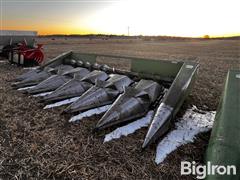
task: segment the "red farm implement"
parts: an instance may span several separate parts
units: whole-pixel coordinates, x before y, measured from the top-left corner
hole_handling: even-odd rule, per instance
[[[33,31],[13,31],[1,30],[0,39],[0,53],[4,58],[8,58],[10,63],[13,63],[24,66],[32,66],[39,65],[43,62],[44,58],[44,55],[42,49],[42,45],[38,44],[36,48],[35,45],[35,39],[37,35],[37,32]]]
[[[37,44],[37,47],[30,47],[25,44],[27,43],[23,43],[12,49],[11,50],[9,53],[9,56],[8,56],[10,63],[17,63],[18,65],[31,66],[39,65],[43,62],[44,58],[44,55],[42,49],[42,44]]]

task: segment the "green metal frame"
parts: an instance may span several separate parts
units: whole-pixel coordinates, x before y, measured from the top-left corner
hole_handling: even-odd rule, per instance
[[[223,94],[218,108],[213,127],[210,139],[206,153],[206,164],[209,160],[213,165],[235,165],[237,169],[237,175],[230,176],[228,175],[210,175],[205,179],[214,180],[221,179],[225,180],[229,179],[234,180],[234,179],[239,180],[240,178],[239,167],[240,169],[240,108],[240,70],[229,70],[226,80]]]
[[[68,51],[68,52],[63,53],[47,62],[43,64],[40,68],[40,69],[44,69],[43,68],[48,66],[49,67],[54,67],[64,63],[64,61],[67,57],[68,58],[72,56],[72,51]]]
[[[73,59],[77,61],[77,60],[81,60],[83,62],[88,62],[92,64],[96,62],[97,62],[97,57],[105,57],[116,58],[129,59],[131,62],[131,71],[134,72],[138,73],[139,76],[143,78],[147,75],[152,77],[157,76],[161,77],[164,79],[162,80],[170,81],[172,82],[175,78],[184,63],[185,62],[179,61],[170,61],[162,60],[148,59],[132,57],[124,56],[117,56],[101,54],[78,53],[77,53],[70,51],[64,53],[60,55],[48,62],[43,65],[42,67],[49,66],[53,67],[58,65],[62,63],[71,63],[67,60]]]
[[[117,58],[128,59],[131,61],[131,71],[136,73],[142,78],[153,77],[158,76],[167,81],[173,82],[167,96],[169,96],[169,100],[166,100],[166,103],[170,103],[174,106],[178,106],[173,103],[175,98],[171,98],[172,94],[177,94],[182,97],[177,99],[185,99],[185,96],[179,94],[187,94],[195,77],[198,68],[198,64],[193,62],[173,61],[160,60],[150,59],[122,56],[117,56],[101,54],[78,53],[72,52],[74,51],[70,51],[62,54],[54,58],[43,65],[39,68],[43,68],[47,66],[54,67],[60,64],[68,64],[70,59],[73,59],[77,61],[80,60],[85,63],[88,62],[92,64],[96,62],[98,56],[103,57]]]
[[[190,89],[191,89],[195,81],[199,65],[193,62],[185,62],[182,66],[177,75],[176,76],[176,77],[170,88],[163,101],[164,104],[169,106],[173,108],[174,110],[172,116],[175,116],[178,110],[179,110],[185,99],[188,95],[190,93]]]

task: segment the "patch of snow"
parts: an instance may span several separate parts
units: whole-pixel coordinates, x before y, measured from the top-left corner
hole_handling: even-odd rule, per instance
[[[207,112],[198,110],[195,105],[192,108],[187,110],[183,117],[178,120],[176,124],[176,129],[168,133],[158,145],[157,147],[156,154],[155,163],[159,164],[164,161],[164,160],[167,156],[169,154],[175,150],[182,145],[192,142],[193,142],[197,134],[208,131],[212,128],[216,112],[215,111],[211,111]]]
[[[49,92],[40,93],[32,96],[35,97],[40,97],[45,96],[52,93],[53,91]]]
[[[193,68],[193,65],[186,65],[186,68],[191,69]]]
[[[36,67],[26,67],[22,69],[24,69],[31,70],[39,68],[39,66],[34,66]]]
[[[26,87],[17,89],[18,91],[30,89],[36,87],[34,86],[30,86]]]
[[[72,98],[60,101],[52,104],[47,105],[42,109],[47,109],[60,106],[72,103],[78,100],[80,97],[75,97],[73,98]]]
[[[73,122],[78,121],[86,117],[92,117],[90,116],[95,115],[103,113],[107,111],[111,106],[112,105],[106,105],[104,106],[92,109],[89,110],[84,112],[72,117],[69,121],[69,122]]]
[[[153,111],[149,111],[147,115],[144,117],[126,125],[118,128],[113,131],[105,136],[104,142],[106,142],[111,141],[111,140],[120,138],[122,136],[126,136],[133,133],[137,130],[142,128],[143,127],[148,127],[148,126],[150,123],[154,114],[154,112]]]

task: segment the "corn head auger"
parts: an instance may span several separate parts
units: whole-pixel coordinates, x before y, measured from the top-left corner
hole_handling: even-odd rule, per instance
[[[12,86],[21,90],[25,93],[34,94],[49,92],[49,94],[40,98],[40,101],[46,104],[60,101],[69,98],[78,97],[78,99],[67,107],[63,113],[75,113],[84,112],[87,110],[112,104],[111,106],[98,122],[95,128],[96,131],[104,129],[109,127],[116,126],[133,121],[146,115],[150,110],[154,110],[155,114],[150,125],[142,147],[145,148],[167,132],[176,114],[180,108],[189,92],[194,82],[197,72],[198,64],[191,62],[183,62],[156,60],[128,57],[93,54],[75,53],[71,51],[62,54],[36,69],[30,71],[18,77]],[[127,59],[130,64],[130,70],[123,70],[110,67],[104,64],[98,64],[99,58],[114,59]]]
[[[37,36],[37,32],[33,31],[16,31],[0,30],[0,55],[8,59],[10,63],[12,63],[24,66],[34,66],[39,65],[43,62],[44,58],[44,54],[42,50],[42,44],[37,44],[36,48],[35,45],[35,39]]]

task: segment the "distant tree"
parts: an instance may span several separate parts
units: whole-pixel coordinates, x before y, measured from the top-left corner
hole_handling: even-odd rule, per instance
[[[211,37],[208,35],[204,35],[203,38],[205,39],[209,39]]]

